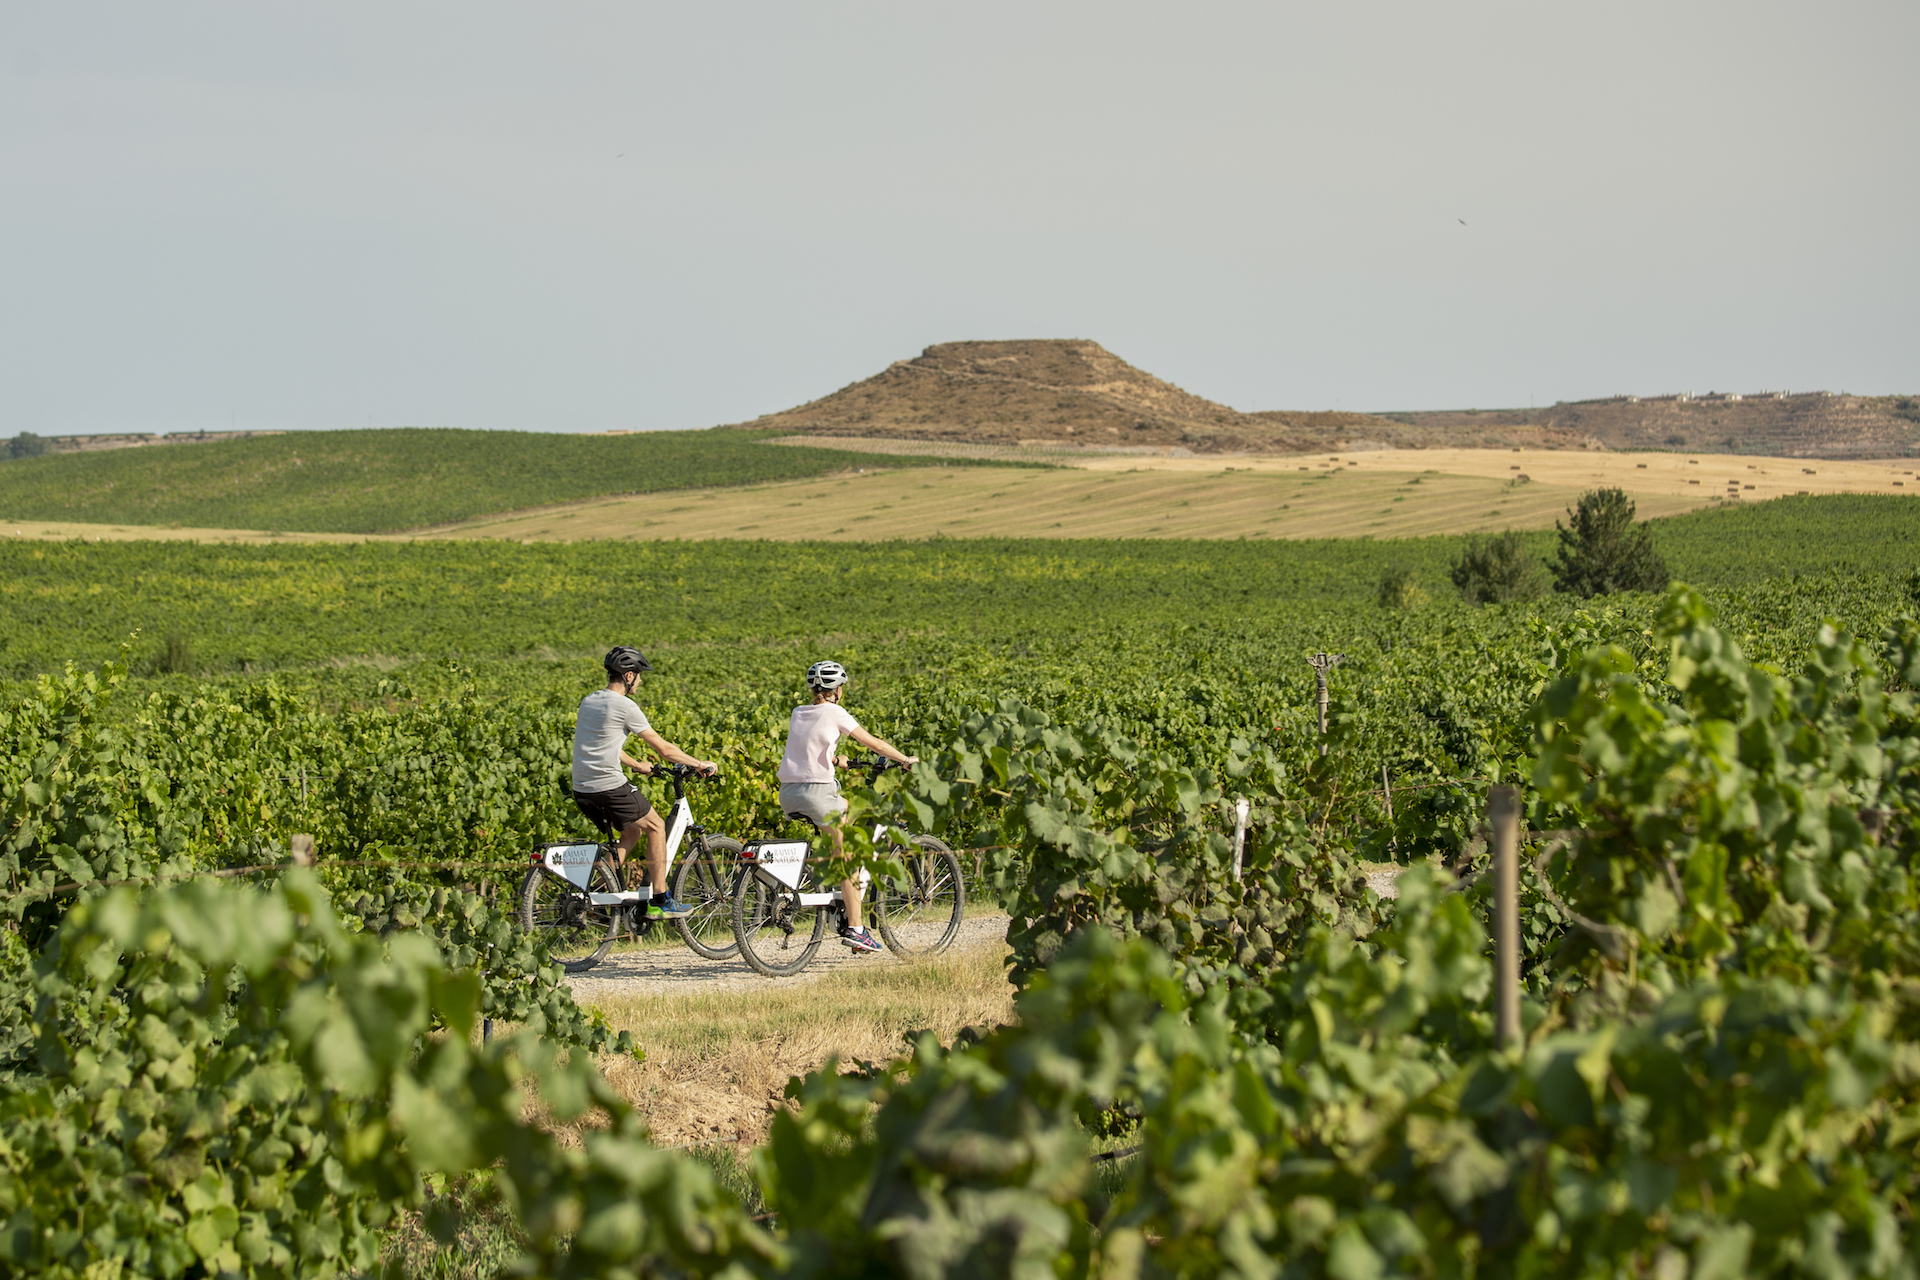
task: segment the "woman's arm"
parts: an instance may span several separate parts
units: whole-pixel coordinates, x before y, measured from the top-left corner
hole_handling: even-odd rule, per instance
[[[881,739],[856,726],[848,731],[847,736],[860,745],[898,763],[911,765],[919,762],[918,756],[908,756]]]

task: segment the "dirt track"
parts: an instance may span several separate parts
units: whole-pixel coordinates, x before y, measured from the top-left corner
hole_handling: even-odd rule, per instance
[[[748,989],[773,985],[788,987],[814,982],[852,966],[878,967],[905,963],[890,952],[857,955],[828,933],[811,965],[791,978],[774,979],[761,976],[740,959],[715,960],[703,959],[681,945],[616,952],[591,970],[568,980],[577,1000],[586,1004],[634,995],[674,995]],[[965,918],[952,949],[962,951],[999,945],[1004,938],[1009,918],[1002,914],[984,914]],[[917,925],[909,932],[937,937],[938,925]]]

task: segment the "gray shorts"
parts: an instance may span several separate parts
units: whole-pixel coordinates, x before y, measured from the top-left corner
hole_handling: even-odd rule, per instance
[[[848,806],[836,782],[782,784],[779,791],[780,806],[783,813],[792,816],[804,816],[819,824],[825,824],[831,815],[845,810]]]

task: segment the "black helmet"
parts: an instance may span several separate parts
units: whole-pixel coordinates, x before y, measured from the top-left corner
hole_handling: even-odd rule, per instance
[[[638,672],[649,672],[653,669],[640,650],[630,646],[620,645],[608,652],[602,664],[610,676],[614,676]]]

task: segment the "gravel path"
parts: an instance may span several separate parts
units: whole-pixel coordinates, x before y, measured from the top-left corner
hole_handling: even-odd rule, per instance
[[[567,980],[576,999],[586,1004],[633,995],[686,994],[749,988],[775,983],[790,985],[809,983],[853,965],[876,966],[908,964],[888,951],[858,956],[829,933],[823,940],[813,962],[799,974],[781,979],[764,978],[739,959],[707,960],[680,945],[614,953],[592,969]],[[994,912],[965,918],[950,951],[956,952],[1002,944],[1008,924],[1008,916]],[[910,930],[937,936],[941,925],[915,925]]]

